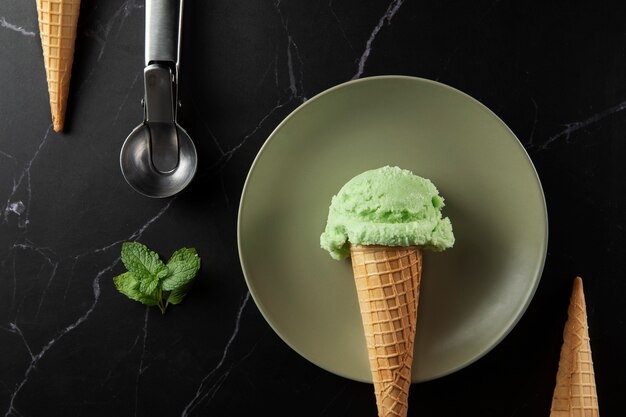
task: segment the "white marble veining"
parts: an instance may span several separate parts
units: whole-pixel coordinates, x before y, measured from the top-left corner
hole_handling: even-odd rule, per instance
[[[298,96],[298,90],[296,84],[293,68],[293,63],[292,59],[291,46],[295,44],[290,36],[288,36],[287,49],[287,60],[288,66],[289,84],[289,88],[294,98]]]
[[[35,315],[35,319],[38,318],[41,308],[51,284],[55,277],[60,262],[56,259],[56,254],[50,248],[37,246],[27,239],[25,239],[25,243],[17,243],[13,245],[12,249],[19,249],[36,253],[48,264],[51,269],[50,275],[48,277],[46,285],[40,297],[40,300],[37,307]]]
[[[329,0],[328,7],[334,19],[338,26],[343,38],[346,42],[352,51],[356,53],[355,49],[352,43],[348,37],[345,31],[343,23],[341,21],[335,11],[333,5],[333,0]]]
[[[538,147],[538,150],[544,150],[551,146],[556,141],[562,139],[566,142],[568,142],[571,135],[575,132],[598,122],[609,116],[613,115],[626,109],[626,101],[625,101],[592,115],[583,120],[565,124],[565,129],[549,137],[543,144]]]
[[[304,64],[300,56],[298,47],[289,31],[287,18],[285,18],[280,8],[280,0],[275,0],[273,3],[280,20],[286,36],[287,46],[286,50],[288,71],[290,98],[286,100],[279,99],[275,105],[263,116],[252,130],[247,134],[234,146],[229,150],[225,151],[215,136],[210,130],[208,126],[204,123],[209,132],[212,139],[217,145],[222,154],[220,158],[213,167],[220,171],[230,160],[237,151],[246,144],[247,140],[254,136],[257,132],[272,115],[278,110],[290,103],[293,98],[304,103],[308,98],[304,95],[303,78],[303,68]],[[372,32],[365,46],[365,50],[359,60],[357,73],[351,79],[359,78],[363,73],[366,62],[371,53],[373,42],[385,23],[389,25],[399,9],[402,5],[404,0],[393,0],[389,5],[385,12]],[[276,55],[274,72],[275,78],[275,82],[278,88],[279,83],[278,68],[277,63],[278,59]],[[298,78],[296,78],[294,66],[294,54],[298,64]]]
[[[243,311],[247,304],[250,298],[250,292],[247,291],[240,304],[236,317],[233,331],[223,350],[221,358],[213,369],[202,379],[198,388],[192,400],[186,405],[181,414],[181,417],[186,417],[214,391],[219,388],[230,372],[230,369],[220,375],[211,387],[207,388],[206,386],[216,372],[223,366],[231,346],[239,332],[241,319]]]
[[[0,16],[0,27],[2,27],[13,31],[21,34],[22,35],[29,37],[34,37],[36,34],[36,32],[27,30],[20,26],[11,23],[6,20],[4,16]]]
[[[203,403],[205,406],[211,402],[215,396],[220,390],[226,380],[231,373],[234,368],[238,366],[251,356],[259,345],[259,341],[257,341],[248,352],[235,363],[231,365],[211,387],[206,391],[211,394],[204,397]]]
[[[24,203],[22,201],[18,200],[13,202],[12,202],[7,206],[6,210],[15,214],[19,217],[23,212],[24,214],[25,207]]]
[[[147,305],[145,309],[144,323],[142,331],[143,332],[142,343],[142,349],[136,377],[135,386],[135,395],[134,414],[136,417],[138,412],[139,406],[139,388],[140,378],[148,367],[144,367],[144,362],[146,351],[148,332],[148,321],[150,309]]]
[[[47,284],[41,294],[35,315],[35,318],[37,318],[51,283],[56,275],[57,269],[60,261],[56,260],[56,255],[50,248],[37,246],[25,237],[24,243],[15,243],[11,249],[14,250],[18,249],[24,251],[29,251],[34,253],[41,257],[51,270],[47,280]],[[17,287],[17,275],[14,266],[13,270],[14,286],[12,305],[13,304],[14,306]],[[15,312],[16,320],[19,312],[19,307]],[[15,260],[15,255],[13,255],[13,263]],[[40,273],[44,269],[43,264]]]
[[[115,265],[119,262],[120,258],[117,258],[115,261],[105,268],[98,272],[92,283],[93,294],[94,298],[93,302],[86,312],[73,322],[58,332],[57,335],[50,339],[36,355],[31,355],[31,360],[24,373],[22,380],[16,384],[15,388],[10,394],[10,399],[8,408],[4,416],[8,417],[14,414],[19,414],[15,407],[15,401],[18,395],[24,386],[28,381],[31,373],[35,368],[38,363],[55,344],[64,337],[87,320],[95,308],[100,296],[100,278],[106,273],[112,270]]]
[[[229,150],[225,152],[215,165],[218,169],[222,169],[239,149],[243,147],[249,139],[257,133],[257,132],[264,124],[275,112],[283,107],[289,103],[292,99],[291,97],[287,100],[282,102],[279,100],[273,108],[264,116],[260,120],[257,124],[249,133],[244,136],[238,144],[234,146]]]
[[[118,30],[116,35],[118,36],[126,20],[131,14],[135,10],[144,8],[142,4],[137,4],[137,0],[127,0],[120,5],[107,21],[105,24],[99,24],[97,30],[87,31],[85,35],[96,40],[100,47],[96,62],[99,62],[102,58],[112,29],[117,26]]]
[[[158,212],[147,221],[125,238],[117,240],[104,246],[97,248],[75,255],[73,259],[77,260],[86,256],[108,251],[110,249],[119,245],[124,242],[130,241],[134,241],[140,238],[145,231],[155,222],[161,218],[169,209],[179,196],[177,195],[168,200]]]
[[[9,159],[15,160],[15,157],[12,155],[5,152],[1,150],[0,151],[0,156],[2,156]]]
[[[366,63],[371,53],[374,41],[385,23],[390,24],[392,19],[403,4],[404,0],[392,0],[387,9],[379,21],[372,31],[366,43],[365,48],[359,60],[357,72],[353,75],[352,80],[360,78],[363,74]]]
[[[116,39],[130,14],[135,10],[141,9],[145,6],[142,4],[138,4],[136,0],[127,0],[122,3],[104,24],[98,24],[96,29],[90,29],[84,32],[84,36],[94,39],[99,44],[99,51],[96,59],[96,63],[99,63],[103,57],[109,41],[109,38],[113,28],[117,27]],[[90,71],[80,84],[75,93],[78,95],[84,85],[88,84],[96,69],[102,69],[102,66],[97,65],[93,65]]]
[[[293,38],[289,30],[288,21],[284,16],[280,8],[280,1],[278,0],[273,3],[280,20],[287,39],[287,46],[286,50],[289,84],[289,89],[293,97],[304,103],[307,99],[303,91],[303,62],[300,55],[298,47]],[[299,79],[297,81],[295,75],[293,58],[294,54],[298,62]]]
[[[9,323],[10,332],[18,334],[21,339],[31,358],[31,360],[34,359],[34,355],[26,339],[18,325],[15,323]]]
[[[122,100],[118,108],[114,117],[111,125],[114,126],[116,125],[125,106],[127,102],[129,97],[133,91],[133,90],[139,79],[142,74],[140,71],[138,71],[130,85],[127,89],[127,91]],[[139,110],[139,105],[140,101],[138,99],[137,104],[137,110]]]
[[[12,204],[17,203],[13,198],[22,185],[26,177],[26,189],[28,197],[26,203],[20,202],[25,208],[25,213],[22,211],[19,222],[20,227],[26,228],[29,222],[29,208],[32,196],[30,176],[30,171],[33,164],[39,155],[42,149],[45,145],[52,129],[52,124],[50,124],[38,146],[31,158],[25,163],[24,167],[17,178],[14,175],[12,190],[7,198],[5,206],[2,210],[3,216],[3,222],[7,224],[9,213],[14,212],[11,209]]]
[[[19,413],[16,409],[15,404],[15,400],[26,383],[27,383],[32,372],[40,361],[44,358],[46,354],[56,343],[82,324],[88,319],[95,309],[99,302],[101,290],[100,285],[101,278],[106,274],[110,273],[120,260],[119,256],[115,260],[96,274],[92,282],[92,289],[93,299],[91,304],[84,313],[74,321],[57,332],[57,334],[48,341],[36,355],[29,348],[31,359],[25,370],[21,381],[16,384],[14,389],[10,394],[9,406],[4,415],[6,417]],[[124,241],[139,239],[143,233],[167,211],[175,199],[173,198],[160,209],[158,213],[150,218],[141,226],[126,238],[112,243],[103,247],[78,255],[72,259],[75,261],[81,257],[87,255],[105,251],[119,244]],[[55,265],[51,276],[48,281],[46,289],[49,287],[58,266],[58,262],[55,263],[45,252],[50,248],[43,248],[33,245],[31,241],[24,244],[14,244],[15,248],[32,250],[41,254],[46,257],[47,261]],[[147,337],[147,314],[146,317],[144,338]],[[143,373],[143,359],[140,360],[140,369]],[[145,339],[144,341],[142,359],[145,353]],[[42,296],[42,300],[45,295],[45,290]],[[11,322],[16,326],[16,322]]]

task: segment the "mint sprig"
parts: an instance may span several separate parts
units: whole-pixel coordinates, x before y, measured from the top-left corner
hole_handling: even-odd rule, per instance
[[[129,298],[149,306],[158,306],[163,315],[170,304],[179,304],[188,292],[200,268],[200,258],[194,248],[181,248],[174,253],[168,262],[164,264],[156,253],[150,250],[143,244],[136,242],[126,242],[122,244],[121,260],[128,271],[113,278],[113,282],[118,290]]]

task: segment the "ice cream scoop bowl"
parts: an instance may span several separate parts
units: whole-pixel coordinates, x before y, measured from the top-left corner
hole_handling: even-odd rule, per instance
[[[155,198],[169,197],[181,191],[191,182],[197,167],[197,152],[192,140],[183,128],[177,123],[179,58],[183,4],[183,0],[146,0],[146,36],[144,80],[144,122],[133,130],[123,144],[120,155],[120,165],[123,176],[132,188],[143,195]]]
[[[160,172],[154,165],[154,153],[151,153],[151,139],[150,129],[147,124],[142,124],[133,130],[124,143],[120,157],[120,164],[125,179],[136,191],[148,197],[161,198],[172,196],[186,187],[193,178],[197,165],[196,149],[190,137],[180,126],[176,125],[177,151],[169,153],[173,156],[177,156],[178,162],[174,169],[168,172]]]

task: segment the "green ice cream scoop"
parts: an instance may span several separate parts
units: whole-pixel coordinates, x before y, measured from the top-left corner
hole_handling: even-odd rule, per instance
[[[450,220],[442,217],[441,210],[444,205],[444,200],[432,182],[401,168],[386,166],[359,174],[346,183],[332,199],[325,230],[320,237],[320,245],[336,260],[342,259],[350,255],[350,245],[415,246],[419,246],[436,251],[440,251],[452,247],[455,241]]]

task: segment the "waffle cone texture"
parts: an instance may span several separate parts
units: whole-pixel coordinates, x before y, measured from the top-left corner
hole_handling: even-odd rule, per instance
[[[593,367],[588,329],[585,300],[583,290],[582,279],[578,276],[574,282],[573,289],[568,310],[568,317],[564,331],[564,340],[561,351],[557,379],[552,402],[550,417],[599,417],[599,408]]]
[[[64,127],[75,45],[76,32],[80,6],[80,0],[37,0],[38,19],[47,79],[53,127],[56,132],[61,132]]]
[[[351,259],[374,386],[379,417],[407,417],[409,388],[411,383],[411,374],[422,264],[422,255],[420,247],[351,246]]]

